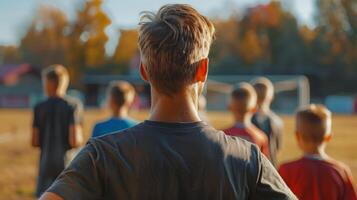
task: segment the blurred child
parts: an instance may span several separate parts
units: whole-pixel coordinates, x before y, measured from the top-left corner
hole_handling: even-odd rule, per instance
[[[258,128],[264,132],[268,138],[269,144],[270,160],[275,167],[277,164],[277,154],[281,147],[282,139],[283,123],[281,119],[271,110],[270,106],[274,97],[274,87],[271,81],[266,78],[262,77],[254,80],[253,82],[253,86],[257,94],[257,112],[253,115],[252,119],[252,123]]]
[[[253,143],[255,143],[266,156],[269,157],[269,152],[268,139],[264,133],[257,128],[251,123],[251,119],[253,114],[255,110],[257,98],[254,89],[250,84],[246,83],[241,83],[231,94],[229,105],[229,109],[232,113],[234,117],[235,121],[235,125],[229,129],[223,130],[227,135],[236,136],[247,140]]]
[[[39,167],[39,173],[36,194],[38,198],[46,190],[63,170],[65,167],[65,162],[67,158],[66,154],[69,149],[79,147],[83,139],[81,130],[82,116],[82,106],[80,102],[75,99],[65,96],[69,81],[67,69],[60,65],[54,65],[47,68],[43,71],[43,78],[44,90],[48,97],[46,100],[36,105],[34,109],[34,113],[32,137],[32,146],[39,147],[41,151]]]
[[[279,170],[281,175],[287,184],[300,200],[356,200],[356,193],[353,187],[352,176],[349,168],[342,163],[331,158],[326,154],[325,149],[327,142],[329,142],[332,136],[331,131],[331,114],[329,110],[322,105],[312,105],[299,111],[296,116],[296,136],[299,147],[304,153],[303,157],[295,161],[282,165]]]
[[[111,83],[108,90],[108,94],[109,106],[112,116],[108,119],[104,121],[100,122],[95,125],[93,130],[92,137],[96,137],[111,133],[125,129],[130,128],[138,123],[134,120],[129,118],[128,115],[129,110],[134,100],[135,94],[135,90],[132,85],[125,81],[116,81]]]

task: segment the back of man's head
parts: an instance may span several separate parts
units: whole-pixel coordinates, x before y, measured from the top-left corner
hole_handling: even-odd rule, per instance
[[[302,139],[306,142],[310,142],[315,144],[319,144],[323,142],[325,138],[331,134],[331,113],[325,106],[317,104],[312,104],[307,107],[302,109],[297,112],[296,119],[297,133],[301,135]]]
[[[125,105],[129,107],[132,103],[134,99],[135,95],[135,90],[133,86],[129,83],[125,81],[113,81],[115,82],[111,82],[109,86],[108,92],[110,99],[111,103],[115,105],[116,108],[120,108]]]
[[[139,47],[141,55],[142,63],[147,73],[149,82],[160,92],[169,95],[176,93],[186,86],[191,84],[196,73],[199,61],[205,58],[207,58],[214,35],[214,25],[204,16],[203,16],[190,6],[182,4],[170,4],[161,7],[157,13],[147,12],[142,13],[139,31]]]
[[[67,70],[64,66],[60,65],[52,65],[42,70],[42,75],[44,82],[46,86],[47,93],[53,93],[64,94],[66,91],[68,87],[69,81],[69,75]]]
[[[254,88],[257,94],[257,103],[260,105],[264,103],[271,103],[272,100],[274,96],[274,87],[272,82],[268,79],[264,77],[261,77],[254,79],[252,82]]]
[[[244,83],[241,83],[232,91],[231,96],[231,110],[232,110],[239,113],[240,114],[245,114],[249,112],[252,112],[256,105],[257,97],[253,87],[248,83],[242,82]]]

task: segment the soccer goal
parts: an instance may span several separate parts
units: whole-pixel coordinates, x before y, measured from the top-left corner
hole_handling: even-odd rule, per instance
[[[310,90],[309,83],[308,79],[304,76],[278,75],[268,75],[263,77],[270,79],[273,83],[275,88],[275,98],[273,102],[272,107],[279,112],[284,113],[290,113],[295,111],[299,107],[309,104],[310,100]],[[218,76],[210,76],[206,86],[205,94],[207,98],[207,106],[208,110],[225,110],[228,102],[230,93],[235,85],[241,82],[249,82],[260,76],[233,75],[220,75]]]

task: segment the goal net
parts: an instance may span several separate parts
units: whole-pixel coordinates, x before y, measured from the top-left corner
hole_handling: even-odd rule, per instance
[[[310,100],[310,90],[309,83],[308,79],[304,76],[276,75],[269,75],[263,76],[269,79],[273,82],[275,90],[275,98],[271,107],[278,112],[283,113],[292,113],[299,107],[309,104]],[[234,86],[242,82],[249,82],[260,76],[233,75],[222,75],[218,76],[209,76],[205,91],[205,95],[207,99],[207,110],[226,110],[230,94]]]

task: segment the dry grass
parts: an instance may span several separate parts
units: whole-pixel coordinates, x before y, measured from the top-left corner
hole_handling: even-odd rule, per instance
[[[0,146],[1,150],[0,157],[0,199],[16,200],[19,199],[23,200],[32,199],[32,194],[34,190],[37,171],[37,166],[39,151],[30,147],[29,142],[30,128],[32,116],[30,110],[6,110],[2,109],[0,112]],[[333,157],[344,162],[351,167],[353,174],[357,177],[357,117],[347,116],[335,116],[333,122],[334,138],[328,147],[328,153]],[[283,149],[279,157],[281,161],[285,161],[297,158],[300,154],[294,139],[293,128],[293,121],[292,117],[284,116],[285,130]],[[213,125],[218,129],[228,126],[232,123],[232,119],[229,114],[222,112],[213,112],[208,115]],[[87,136],[90,134],[93,123],[106,117],[106,113],[95,110],[90,110],[85,113],[85,125],[84,129]],[[136,112],[131,114],[137,119],[140,120],[146,119],[147,113]]]

